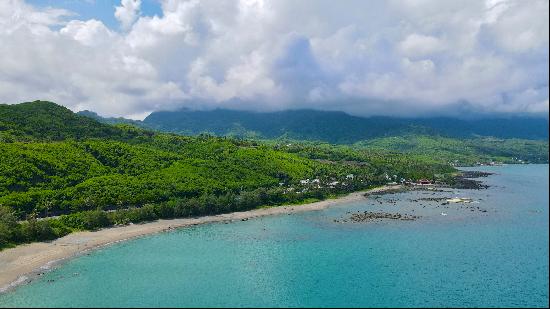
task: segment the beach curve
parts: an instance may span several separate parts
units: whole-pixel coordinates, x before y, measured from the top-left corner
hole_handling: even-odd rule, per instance
[[[300,205],[289,205],[255,209],[247,211],[192,218],[171,219],[107,228],[96,231],[85,231],[73,233],[49,242],[37,242],[18,246],[0,251],[0,293],[5,293],[23,284],[28,283],[40,275],[65,261],[90,251],[116,243],[148,235],[185,227],[217,222],[243,220],[272,215],[288,214],[308,211],[321,210],[334,205],[347,203],[363,199],[366,193],[374,193],[397,189],[399,186],[385,186],[363,191],[354,192],[342,197]]]

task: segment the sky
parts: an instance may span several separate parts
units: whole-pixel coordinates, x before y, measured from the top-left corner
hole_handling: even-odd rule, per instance
[[[0,103],[15,103],[40,99],[56,102],[75,111],[88,109],[103,115],[141,119],[155,110],[227,108],[260,111],[299,109],[339,110],[358,115],[420,116],[515,115],[547,116],[549,108],[549,0],[341,0],[226,0],[0,0]]]

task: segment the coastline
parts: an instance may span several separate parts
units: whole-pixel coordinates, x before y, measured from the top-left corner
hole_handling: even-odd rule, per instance
[[[0,293],[5,293],[20,285],[28,283],[41,274],[66,261],[90,251],[119,242],[175,229],[209,223],[240,220],[246,220],[263,216],[288,214],[325,209],[335,205],[364,199],[365,193],[377,193],[396,189],[402,186],[384,186],[362,191],[354,192],[342,197],[300,205],[289,205],[255,209],[247,211],[194,218],[189,218],[162,220],[138,224],[107,228],[96,231],[87,231],[72,233],[61,238],[48,242],[39,242],[21,245],[0,251]]]

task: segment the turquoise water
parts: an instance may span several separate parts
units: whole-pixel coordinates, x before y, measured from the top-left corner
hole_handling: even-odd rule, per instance
[[[29,284],[0,297],[0,306],[92,306],[96,307],[171,306],[301,306],[306,307],[363,306],[398,307],[421,306],[506,306],[548,306],[549,257],[548,210],[548,165],[516,165],[510,166],[477,168],[498,173],[482,180],[492,186],[486,190],[450,190],[446,192],[406,192],[347,204],[320,211],[260,218],[243,222],[219,223],[178,230],[122,243],[98,250],[69,262]],[[353,211],[380,210],[420,215],[418,221],[385,221],[366,223],[343,222]],[[443,205],[435,201],[411,201],[427,197],[455,197],[472,197],[476,203]]]

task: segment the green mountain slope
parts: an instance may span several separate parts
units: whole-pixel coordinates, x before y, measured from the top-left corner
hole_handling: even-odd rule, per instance
[[[272,113],[259,113],[225,110],[203,111],[183,111],[176,112],[161,112],[153,113],[142,122],[116,118],[103,118],[94,113],[86,112],[82,113],[106,123],[131,123],[144,127],[152,127],[162,131],[193,135],[206,132],[211,134],[268,141],[291,142],[315,141],[351,145],[356,149],[372,149],[433,157],[458,165],[468,165],[495,161],[503,163],[548,163],[548,120],[527,118],[505,119],[463,120],[446,118],[404,119],[381,117],[364,118],[351,116],[341,112],[291,111]]]
[[[409,154],[438,158],[457,165],[470,165],[478,163],[500,162],[501,163],[520,163],[524,162],[539,163],[548,163],[549,158],[548,153],[548,142],[536,140],[508,139],[501,139],[489,137],[466,139],[456,139],[438,136],[415,135],[409,134],[402,136],[398,136],[374,139],[357,143],[353,146],[360,149],[367,149],[383,151],[392,151]]]
[[[56,140],[110,137],[116,135],[120,135],[120,130],[114,127],[98,123],[89,118],[72,113],[70,110],[50,102],[42,101],[36,101],[12,105],[0,104],[0,141],[41,139],[42,140]]]
[[[56,104],[39,101],[1,107],[0,151],[0,248],[20,243],[56,238],[72,231],[157,219],[211,214],[250,209],[261,206],[303,202],[383,184],[388,181],[386,175],[396,175],[407,179],[430,178],[454,172],[453,168],[444,162],[396,154],[389,156],[365,156],[350,148],[345,151],[354,156],[352,161],[339,156],[339,150],[330,146],[324,150],[331,160],[316,157],[257,142],[205,135],[190,137],[154,132],[123,124],[114,126],[100,123],[90,118],[79,116]],[[303,179],[319,179],[318,184],[302,183]],[[338,185],[328,186],[336,180]]]
[[[548,140],[548,119],[524,118],[464,120],[450,118],[436,118],[412,119],[385,117],[375,117],[365,118],[353,116],[340,112],[332,112],[308,110],[293,110],[277,112],[261,113],[243,111],[221,110],[195,111],[185,110],[170,112],[155,112],[145,118],[142,124],[149,127],[163,131],[192,135],[207,132],[221,136],[230,136],[253,137],[267,139],[274,139],[285,138],[289,139],[321,141],[339,144],[348,144],[376,138],[413,134],[443,136],[453,138],[473,138],[481,136],[489,136],[499,138],[514,138],[538,140]]]

